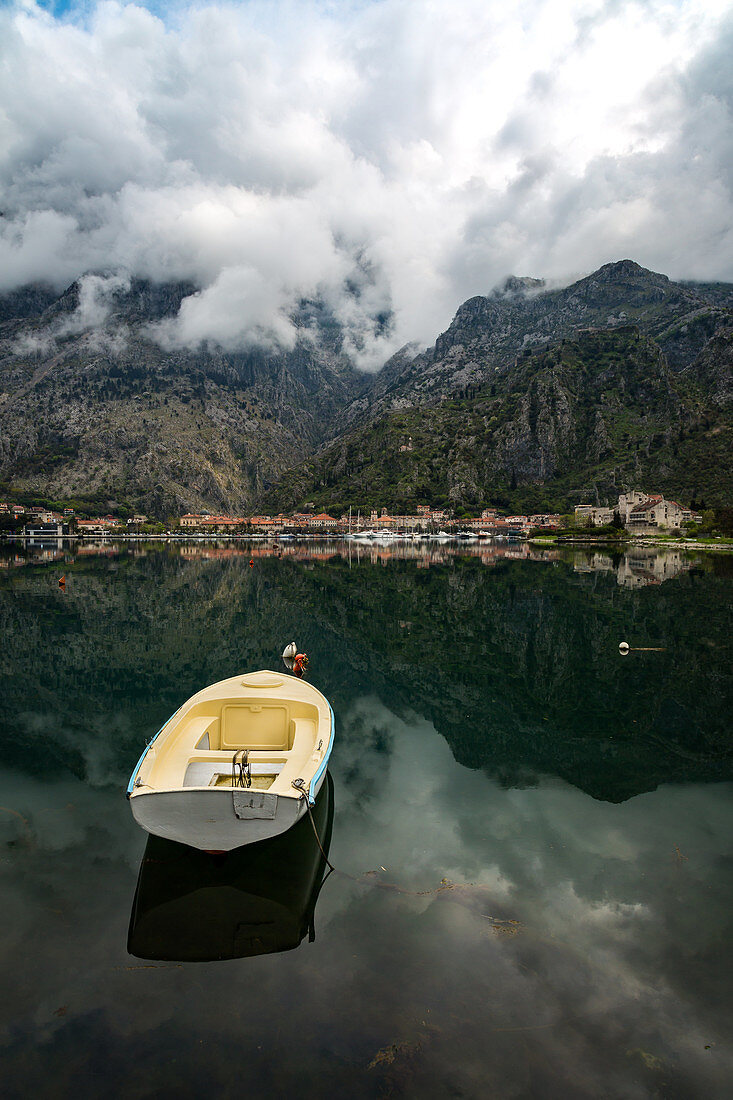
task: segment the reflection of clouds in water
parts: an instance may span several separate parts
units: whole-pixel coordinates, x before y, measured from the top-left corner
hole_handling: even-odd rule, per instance
[[[5,850],[1,867],[8,918],[1,928],[7,1025],[1,1033],[11,1074],[24,1068],[32,1049],[47,1073],[91,1043],[119,1052],[133,1066],[146,1044],[176,1051],[176,1063],[164,1058],[144,1087],[189,1090],[193,1067],[217,1075],[237,1050],[247,1067],[247,1082],[272,1096],[287,1085],[273,1067],[276,1057],[315,1069],[319,1085],[371,1097],[390,1087],[414,1095],[600,1095],[649,1096],[673,1083],[680,1095],[714,1094],[726,1077],[722,987],[729,885],[720,874],[730,835],[729,789],[722,786],[665,788],[618,805],[599,803],[556,780],[527,790],[504,790],[486,776],[459,766],[432,725],[418,717],[397,718],[375,698],[360,699],[340,718],[332,768],[337,788],[332,858],[337,868],[357,877],[369,869],[379,873],[356,882],[338,874],[329,880],[316,911],[317,941],[292,953],[227,963],[144,970],[124,952],[137,863],[146,840],[133,823],[120,789],[93,789],[72,779],[44,782],[3,772],[0,778],[0,801],[29,822],[5,813],[0,821]],[[377,1052],[394,1044],[397,1050],[366,1073]],[[474,885],[435,891],[442,878]],[[44,980],[37,985],[28,958],[35,958]]]
[[[4,994],[0,1028],[7,1043],[12,1029],[25,1022],[33,1034],[39,1028],[39,1038],[63,1027],[63,1019],[53,1014],[61,1005],[75,1003],[90,1009],[89,976],[105,972],[111,947],[110,934],[123,932],[129,889],[144,845],[118,791],[100,790],[87,786],[65,773],[56,779],[39,779],[3,768],[0,772],[0,839],[3,855],[0,865],[4,916],[0,937]]]
[[[640,1027],[647,1014],[660,1027],[656,1041],[698,1058],[718,1025],[705,1002],[718,977],[717,943],[726,923],[731,884],[722,876],[733,816],[729,786],[668,787],[618,805],[598,802],[555,779],[534,789],[502,790],[484,775],[458,766],[445,743],[423,719],[406,722],[391,716],[378,701],[360,700],[342,723],[345,740],[353,747],[350,729],[355,726],[368,753],[376,729],[391,729],[393,755],[380,757],[369,797],[350,797],[349,762],[344,766],[337,751],[333,769],[337,779],[338,805],[332,857],[337,866],[354,870],[383,865],[389,869],[385,879],[409,883],[418,890],[437,885],[442,877],[487,888],[476,895],[494,905],[494,911],[518,919],[534,942],[550,939],[561,954],[562,970],[585,975],[574,992],[572,1012],[616,1013],[619,1028],[627,1015]],[[466,904],[472,895],[456,891],[420,899],[431,910],[460,898],[459,936],[466,933]],[[534,988],[535,1020],[559,977],[555,973],[549,986],[541,979]],[[479,934],[481,916],[472,905],[474,936]],[[441,950],[429,964],[439,970],[446,956]],[[516,968],[512,976],[523,986],[527,981]],[[557,1014],[564,1015],[569,1007],[556,1003]],[[514,1002],[515,990],[506,989],[508,1003]],[[685,965],[690,956],[702,965]]]
[[[130,828],[120,828],[126,818],[121,812],[124,805],[111,803],[111,790],[99,790],[78,781],[66,773],[55,779],[44,777],[42,781],[19,772],[2,769],[0,775],[0,830],[2,843],[33,861],[48,853],[73,852],[78,857],[81,848],[87,858],[124,859],[134,868],[138,857],[139,831],[130,818]],[[15,861],[6,857],[5,867]]]
[[[485,776],[457,766],[449,748],[430,723],[414,715],[407,721],[396,717],[376,699],[360,699],[340,723],[331,768],[337,782],[337,828],[334,832],[335,864],[354,873],[381,865],[387,865],[391,874],[419,889],[435,885],[437,868],[441,877],[457,878],[474,877],[478,868],[464,847],[459,830],[458,800],[465,798],[481,807],[489,793]],[[348,836],[342,834],[341,819],[353,824]],[[388,751],[374,752],[377,744],[388,746]],[[488,866],[482,866],[482,881],[486,881]],[[463,789],[456,790],[457,778]]]
[[[79,758],[83,765],[85,779],[90,786],[101,787],[128,780],[125,769],[120,767],[119,754],[120,743],[132,745],[131,757],[137,745],[141,753],[146,741],[143,734],[132,729],[129,714],[119,710],[106,712],[96,707],[93,713],[63,720],[55,710],[21,712],[17,717],[18,732],[41,740],[50,739],[54,750],[60,750],[65,760]],[[43,752],[38,750],[40,767],[44,767]]]

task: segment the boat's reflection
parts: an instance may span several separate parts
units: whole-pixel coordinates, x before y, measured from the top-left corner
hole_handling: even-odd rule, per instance
[[[289,950],[297,947],[308,932],[310,941],[315,938],[314,913],[326,866],[308,815],[280,836],[216,856],[152,835],[149,837],[140,868],[128,935],[128,951],[138,958],[172,961],[208,961],[239,958]],[[332,780],[329,773],[313,808],[313,817],[325,854],[329,854],[334,804]]]

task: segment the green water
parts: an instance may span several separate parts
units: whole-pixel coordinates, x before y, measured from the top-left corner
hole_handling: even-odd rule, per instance
[[[2,730],[0,736],[0,828],[3,1094],[10,1096],[280,1096],[292,1087],[302,1096],[686,1097],[727,1095],[730,1076],[731,749],[733,558],[547,551],[519,546],[485,550],[349,548],[342,543],[284,547],[130,545],[79,550],[0,548]],[[176,962],[174,949],[146,962],[126,950],[130,915],[147,839],[130,816],[123,788],[146,741],[187,696],[208,683],[248,668],[278,667],[280,650],[292,639],[310,654],[312,681],[330,698],[336,715],[331,858],[336,867],[315,902],[316,940],[308,943],[308,912],[291,950],[218,962]],[[237,869],[235,895],[215,889],[217,921],[234,920],[236,944],[251,942],[242,884],[260,884],[266,860]],[[272,895],[287,895],[282,858],[273,858]]]

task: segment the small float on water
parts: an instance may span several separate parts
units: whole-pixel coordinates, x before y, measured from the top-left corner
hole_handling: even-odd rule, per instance
[[[180,707],[148,744],[130,779],[126,793],[135,819],[149,833],[210,852],[223,852],[274,836],[292,827],[312,806],[324,781],[334,738],[333,708],[319,690],[301,679],[265,669],[220,681],[195,694]]]

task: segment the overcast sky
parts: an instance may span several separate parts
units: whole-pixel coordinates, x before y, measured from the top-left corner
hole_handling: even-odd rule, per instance
[[[487,292],[508,273],[564,280],[625,256],[674,277],[733,279],[733,3],[720,0],[407,0],[149,5],[109,3],[41,7],[26,0],[0,5],[0,291],[42,278],[62,287],[89,271],[120,278],[191,279],[202,288],[160,337],[173,346],[214,339],[228,348],[251,342],[292,344],[291,307],[301,296],[322,295],[345,323],[361,365],[374,368],[404,342],[431,343],[466,297]],[[374,318],[390,309],[395,319],[389,336],[375,336]]]

